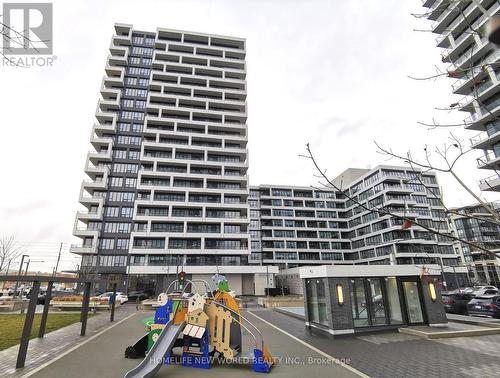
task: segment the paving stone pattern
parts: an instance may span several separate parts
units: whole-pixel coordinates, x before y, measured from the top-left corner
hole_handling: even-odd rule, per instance
[[[42,339],[37,338],[30,340],[25,367],[22,369],[15,369],[18,351],[18,346],[14,346],[10,348],[0,351],[0,377],[21,377],[37,367],[56,357],[61,353],[91,337],[105,328],[113,324],[109,320],[109,311],[88,319],[86,334],[84,337],[80,336],[81,323],[78,322],[71,325],[49,333]],[[137,311],[134,305],[123,305],[115,311],[115,321],[118,321]]]
[[[487,378],[500,376],[500,361],[498,357],[500,350],[500,335],[428,340],[397,333],[388,333],[365,335],[355,337],[331,338],[317,332],[311,331],[304,327],[304,322],[290,316],[269,310],[254,310],[257,315],[286,331],[336,358],[349,360],[351,366],[372,377],[386,378],[391,377],[448,377],[476,377]]]

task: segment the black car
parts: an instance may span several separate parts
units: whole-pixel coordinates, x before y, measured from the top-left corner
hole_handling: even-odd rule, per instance
[[[469,302],[467,306],[469,315],[478,316],[491,317],[496,318],[500,318],[500,295],[494,294],[496,295],[487,295],[479,296],[474,298]]]
[[[148,290],[143,290],[145,291],[130,291],[127,296],[130,303],[131,302],[136,302],[137,300],[140,301],[150,298],[153,294],[153,292]]]
[[[72,292],[57,290],[52,290],[51,297],[52,298],[64,296],[72,295]],[[38,295],[37,304],[45,304],[46,298],[46,292],[44,291]]]
[[[444,306],[446,312],[456,314],[467,314],[468,310],[467,309],[467,305],[473,297],[470,293],[466,293],[461,291],[454,291],[442,294],[442,299]]]

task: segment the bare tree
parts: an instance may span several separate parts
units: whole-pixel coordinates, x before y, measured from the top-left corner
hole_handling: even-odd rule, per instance
[[[6,270],[9,265],[24,252],[24,249],[18,245],[13,235],[9,236],[2,236],[0,239],[0,272]]]

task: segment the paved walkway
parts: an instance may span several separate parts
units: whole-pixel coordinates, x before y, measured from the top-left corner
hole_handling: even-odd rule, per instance
[[[124,348],[144,334],[145,330],[141,320],[151,314],[147,312],[139,312],[63,357],[34,373],[31,377],[42,378],[64,377],[68,378],[123,377],[126,372],[140,363],[140,359],[132,360],[123,357]],[[271,354],[279,360],[278,364],[271,370],[272,377],[297,377],[306,374],[316,378],[326,377],[345,378],[359,377],[359,375],[338,363],[334,363],[320,351],[315,350],[295,340],[247,313],[247,318],[261,330]],[[260,375],[253,372],[250,363],[215,365],[209,370],[188,368],[175,365],[169,366],[163,366],[155,377],[173,377],[177,378],[190,377],[246,378]],[[244,332],[244,341],[243,348],[248,354],[253,348],[252,338]]]
[[[355,337],[333,338],[305,329],[303,321],[275,311],[252,309],[254,313],[278,327],[303,340],[313,345],[319,349],[338,358],[349,359],[351,366],[372,377],[388,378],[415,377],[479,377],[483,378],[492,377],[497,377],[500,370],[500,361],[497,354],[500,349],[500,335],[483,336],[428,340],[414,336],[401,334],[396,332],[371,334]]]
[[[0,351],[0,377],[19,377],[23,376],[49,361],[57,357],[63,352],[91,338],[104,329],[136,312],[135,305],[124,305],[117,309],[115,313],[115,323],[109,323],[109,312],[102,313],[88,319],[86,336],[82,337],[80,335],[81,323],[75,323],[69,326],[46,334],[44,338],[40,339],[36,338],[31,340],[29,344],[25,368],[21,369],[15,369],[18,351],[18,346],[14,346],[10,348]]]

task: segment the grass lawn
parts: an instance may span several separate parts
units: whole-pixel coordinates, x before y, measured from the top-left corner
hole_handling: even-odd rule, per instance
[[[19,344],[21,338],[25,315],[17,314],[2,314],[0,317],[0,350]],[[48,315],[45,334],[80,321],[80,314],[78,313],[63,314],[55,313],[49,313]],[[35,314],[35,318],[33,324],[30,338],[36,338],[38,334],[41,317],[41,314]],[[89,312],[89,316],[90,318],[93,314]]]

